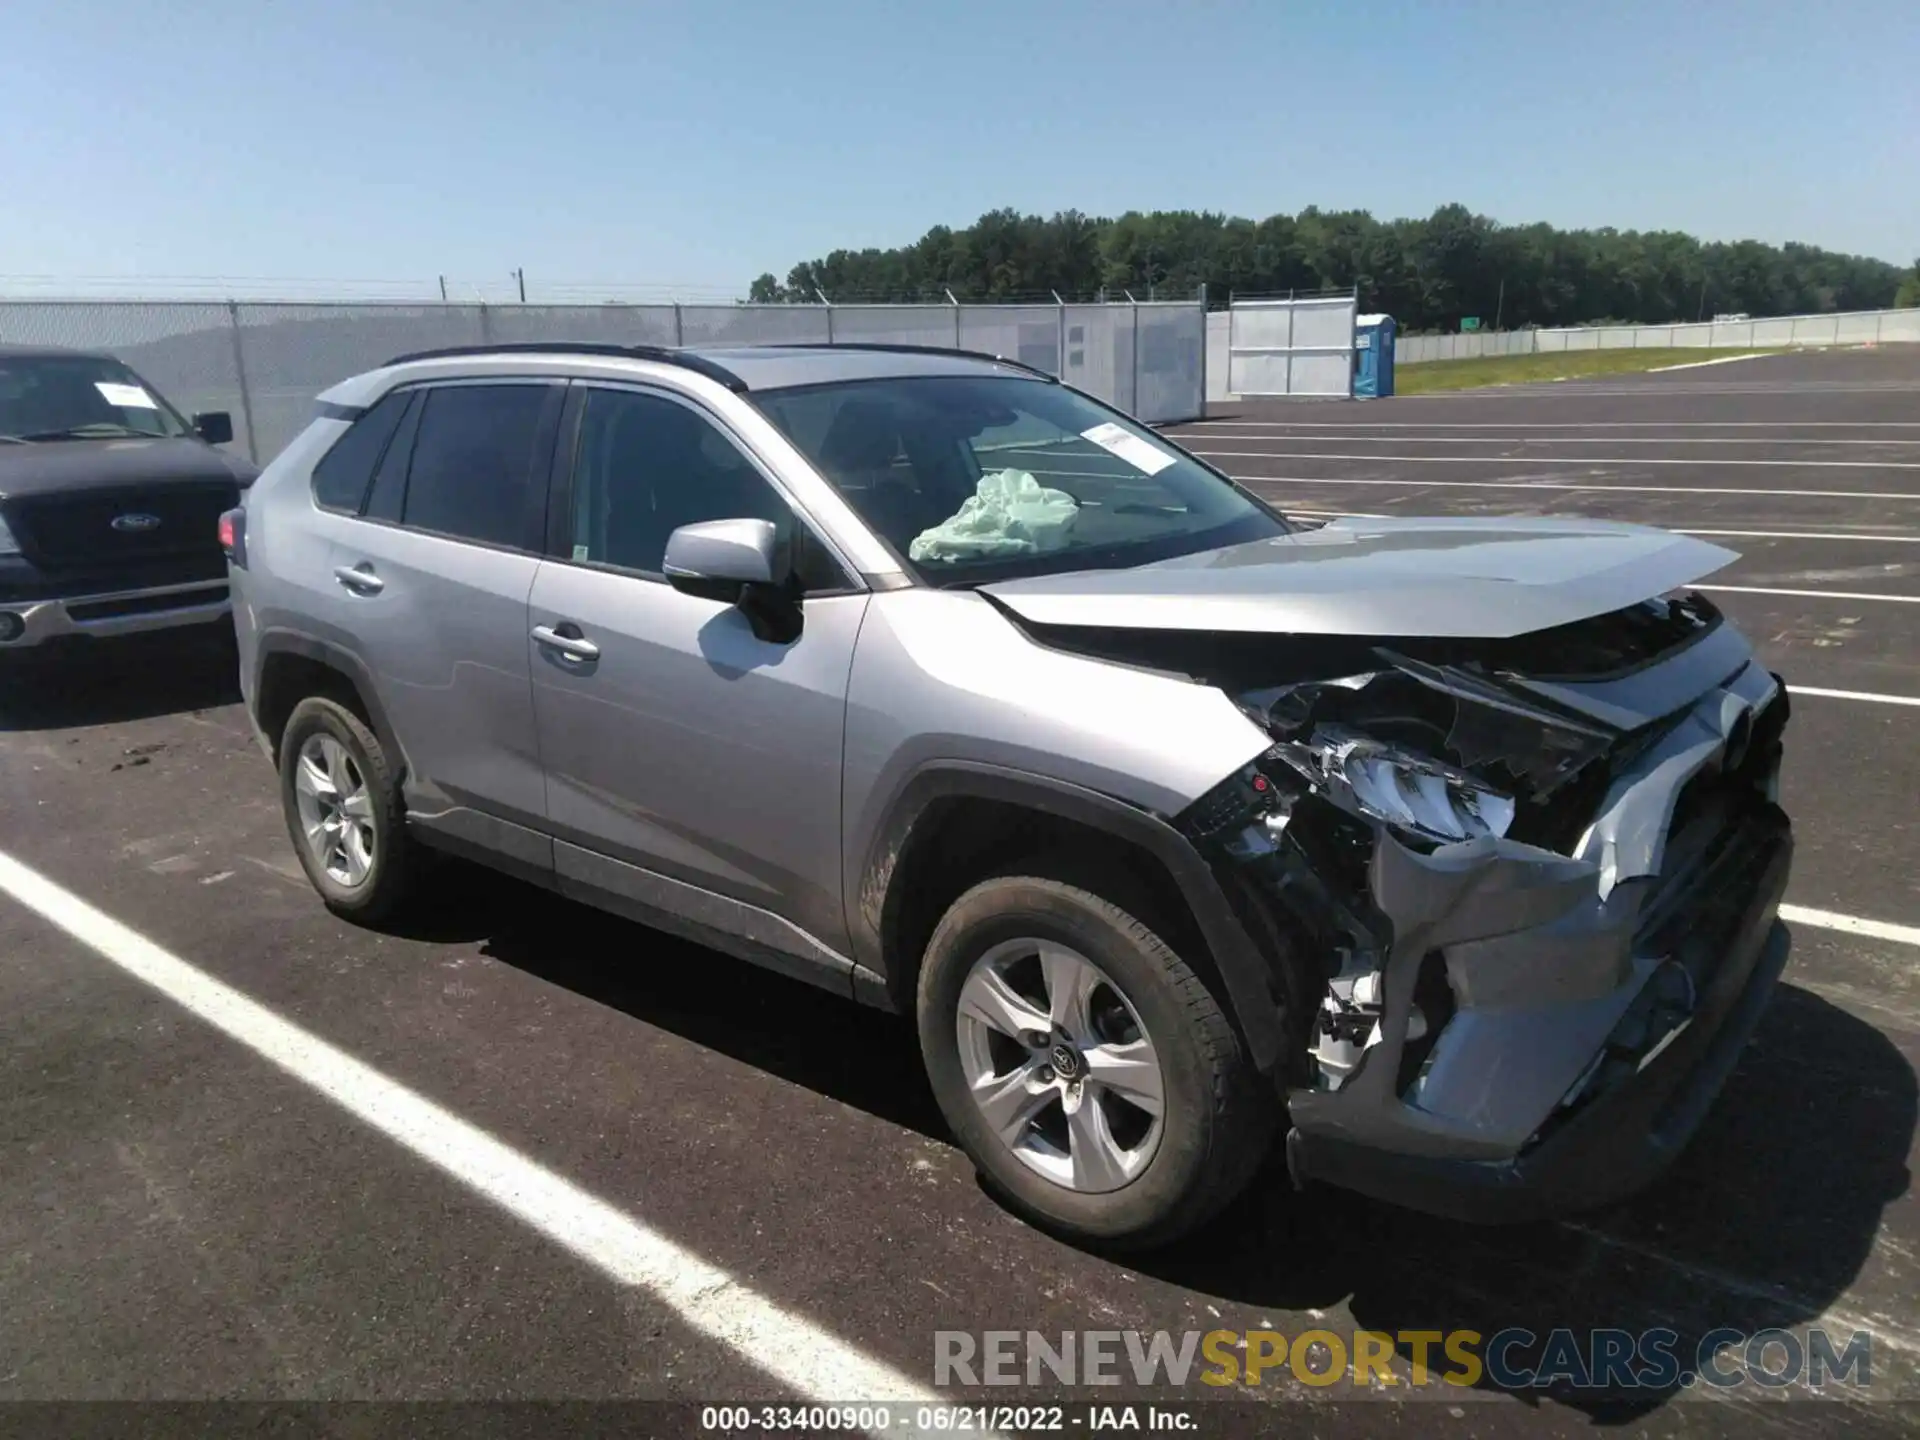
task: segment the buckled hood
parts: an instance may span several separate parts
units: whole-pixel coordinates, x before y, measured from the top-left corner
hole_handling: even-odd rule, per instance
[[[1508,638],[1605,614],[1694,582],[1739,558],[1724,547],[1654,528],[1595,520],[1546,518],[1362,519],[1339,519],[1323,527],[1130,568],[1086,571],[998,582],[982,588],[1020,617],[1036,624],[1128,629],[1484,639]]]

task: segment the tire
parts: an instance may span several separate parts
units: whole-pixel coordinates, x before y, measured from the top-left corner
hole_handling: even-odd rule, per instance
[[[1241,1041],[1207,982],[1140,918],[1099,892],[1129,893],[1125,879],[1028,865],[1035,873],[1001,875],[976,885],[957,900],[934,930],[920,972],[915,1009],[923,1055],[933,1092],[953,1132],[993,1190],[1031,1221],[1065,1237],[1114,1249],[1142,1249],[1166,1244],[1207,1221],[1241,1192],[1271,1150],[1282,1102],[1247,1060]],[[1095,1031],[1078,1037],[1078,1054],[1062,1056],[1055,1041],[1077,1042],[1054,1025],[1043,1048],[1000,1039],[1009,1012],[995,1009],[1003,1025],[983,1025],[976,1015],[1002,1004],[997,992],[968,986],[982,974],[997,974],[1032,1013],[1055,1011],[1048,975],[1078,975],[1061,951],[1090,967]],[[1132,1057],[1124,1083],[1151,1099],[1140,1076],[1136,1033],[1148,1046],[1159,1075],[1159,1115],[1096,1077],[1121,1075],[1116,1059]],[[1040,1107],[1017,1141],[1002,1138],[1036,1102]],[[976,1094],[996,1097],[998,1127]],[[1064,1126],[1068,1159],[1057,1155]],[[1111,1149],[1088,1138],[1104,1132]],[[1020,951],[1045,947],[1029,961]]]
[[[279,747],[282,803],[290,837],[307,877],[332,912],[363,924],[373,924],[394,914],[408,896],[413,869],[412,844],[406,834],[398,778],[379,740],[357,716],[334,700],[316,696],[301,701],[290,714]],[[344,756],[348,769],[333,774],[335,795],[342,793],[338,775],[358,781],[357,792],[365,796],[365,804],[346,806],[356,835],[347,836],[344,822],[335,831],[342,837],[336,847],[308,838],[310,812],[303,816],[301,766],[316,754]],[[329,806],[322,794],[316,809],[342,819],[342,806]]]

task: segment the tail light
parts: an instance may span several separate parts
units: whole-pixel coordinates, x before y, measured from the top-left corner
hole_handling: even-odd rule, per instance
[[[218,525],[219,540],[228,560],[233,564],[244,569],[246,565],[245,526],[245,509],[235,507],[220,514]]]

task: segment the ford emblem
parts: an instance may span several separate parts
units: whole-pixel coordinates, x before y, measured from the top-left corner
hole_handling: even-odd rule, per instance
[[[113,518],[110,527],[117,531],[130,533],[147,532],[158,528],[162,522],[159,517],[144,513],[124,513]]]

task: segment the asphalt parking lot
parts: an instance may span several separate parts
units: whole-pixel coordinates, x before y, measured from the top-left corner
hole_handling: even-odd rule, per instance
[[[1908,1430],[1920,1416],[1920,1204],[1913,1193],[1920,996],[1920,353],[1801,354],[1657,375],[1369,403],[1243,402],[1172,434],[1298,515],[1582,513],[1688,529],[1742,553],[1706,587],[1796,691],[1783,797],[1797,824],[1795,956],[1756,1041],[1693,1146],[1663,1183],[1625,1207],[1577,1221],[1508,1231],[1458,1227],[1325,1190],[1293,1195],[1278,1168],[1204,1237],[1126,1264],[1065,1247],[1007,1216],[945,1136],[905,1024],[463,865],[436,872],[434,901],[402,930],[357,930],[323,911],[292,856],[271,770],[253,744],[219,645],[130,645],[0,683],[0,853],[93,907],[64,928],[0,896],[0,1400],[859,1400],[902,1379],[931,1392],[935,1330],[1381,1331],[1674,1329],[1683,1351],[1717,1328],[1873,1333],[1868,1392],[1664,1387],[1624,1395],[1411,1385],[1412,1347],[1396,1347],[1397,1384],[1353,1399],[1273,1371],[1259,1390],[1155,1397],[1209,1417],[1204,1433],[1569,1435],[1611,1421],[1651,1434]],[[942,1399],[1108,1398],[1025,1387]]]

